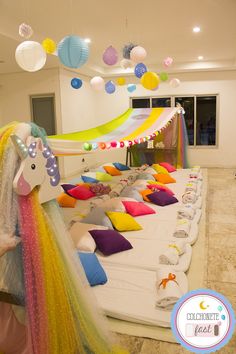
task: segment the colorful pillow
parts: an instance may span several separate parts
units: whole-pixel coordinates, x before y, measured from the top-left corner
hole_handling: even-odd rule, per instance
[[[141,195],[144,201],[149,202],[151,201],[148,199],[148,195],[153,193],[150,189],[146,189],[144,190],[139,191],[139,192]]]
[[[143,215],[154,214],[156,213],[153,209],[146,205],[142,202],[124,201],[121,202],[124,204],[127,213],[134,217]]]
[[[98,180],[95,178],[89,176],[83,175],[81,177],[83,181],[83,182],[88,183],[98,183]]]
[[[77,199],[84,200],[86,200],[90,198],[95,196],[95,194],[93,193],[87,188],[83,186],[76,186],[75,188],[68,190],[67,194],[68,193],[71,196]]]
[[[166,162],[161,162],[163,163],[158,164],[163,167],[170,173],[171,172],[175,172],[176,170],[176,168],[172,165]]]
[[[76,185],[67,183],[61,185],[65,193],[69,192],[67,191],[76,187]]]
[[[120,195],[120,197],[124,197],[136,199],[134,200],[138,201],[142,202],[143,200],[140,194],[135,188],[128,186],[124,188]]]
[[[155,180],[153,176],[151,175],[153,174],[146,173],[146,170],[144,173],[140,173],[137,177],[137,180]]]
[[[107,211],[106,214],[109,218],[116,230],[121,231],[132,231],[141,230],[142,228],[135,220],[131,215],[125,213],[119,212],[115,212]]]
[[[116,197],[105,201],[98,206],[105,211],[123,212],[125,212],[125,208],[120,197]]]
[[[90,187],[90,191],[94,193],[97,196],[106,195],[104,194],[109,194],[110,190],[111,192],[111,187],[109,185],[105,185],[102,183],[95,183],[97,184],[92,184]]]
[[[99,225],[104,226],[110,229],[113,229],[112,223],[111,222],[107,215],[105,213],[103,209],[98,207],[96,207],[92,209],[92,210],[87,216],[80,221],[82,223]]]
[[[117,168],[117,169],[121,171],[130,170],[130,168],[128,166],[121,163],[116,162],[112,164]]]
[[[149,200],[153,203],[160,206],[164,206],[172,204],[179,202],[178,201],[175,197],[170,195],[167,193],[163,191],[158,191],[160,192],[155,192],[148,195]]]
[[[123,236],[118,232],[115,230],[91,230],[89,232],[93,238],[99,251],[103,253],[104,255],[108,256],[112,254],[128,250],[133,248],[129,241]]]
[[[112,175],[111,177],[108,173],[98,172],[100,171],[96,172],[96,179],[99,181],[105,182],[107,181],[111,181],[112,179]]]
[[[90,189],[91,185],[94,185],[90,183],[86,183],[82,182],[84,183],[77,183],[76,186],[82,186],[88,188],[86,189]]]
[[[63,207],[74,208],[76,203],[76,199],[65,193],[60,194],[57,198],[57,201],[60,207]]]
[[[69,232],[73,241],[75,248],[82,252],[94,252],[96,248],[96,245],[93,238],[91,236],[88,231],[90,230],[97,229],[105,230],[109,228],[106,227],[93,224],[87,224],[80,222],[76,222],[70,227]]]
[[[173,177],[168,174],[165,174],[159,173],[153,176],[155,177],[153,178],[157,179],[155,180],[164,184],[175,183],[176,181]]]
[[[159,165],[161,164],[153,164],[152,167],[157,173],[168,174],[168,172],[166,168],[162,166]]]
[[[151,184],[146,186],[148,187],[148,188],[154,192],[155,191],[164,191],[171,195],[174,195],[174,192],[164,185],[160,184]]]
[[[113,166],[114,167],[110,166],[103,166],[104,169],[109,175],[114,176],[122,175],[122,174],[118,169]]]
[[[78,252],[78,255],[88,281],[90,285],[91,286],[102,285],[106,283],[107,282],[107,278],[106,274],[97,257],[96,254],[92,253],[84,253]]]

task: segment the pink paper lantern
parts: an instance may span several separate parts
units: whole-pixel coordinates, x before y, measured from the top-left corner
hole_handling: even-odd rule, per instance
[[[111,147],[115,148],[117,146],[117,142],[115,141],[113,141],[109,144],[111,144]]]
[[[123,141],[120,142],[120,146],[122,149],[125,145]]]
[[[130,53],[130,59],[136,63],[142,63],[146,57],[147,56],[147,52],[146,51],[143,47],[139,46],[137,46],[133,48]]]
[[[164,59],[163,63],[164,67],[168,68],[168,67],[172,65],[173,61],[173,58],[169,57],[168,57]]]
[[[103,59],[104,63],[111,66],[111,65],[115,65],[117,63],[118,59],[118,54],[115,48],[111,46],[110,46],[104,51],[103,55]]]

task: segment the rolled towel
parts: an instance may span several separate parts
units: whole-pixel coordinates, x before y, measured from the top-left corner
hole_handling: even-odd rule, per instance
[[[197,165],[196,165],[192,167],[191,171],[196,172],[198,172],[199,174],[201,167]]]
[[[177,222],[174,234],[173,235],[174,237],[181,238],[185,238],[189,236],[191,225],[190,221],[187,219],[178,219]]]
[[[133,182],[137,179],[138,173],[134,173],[136,172],[129,174],[127,177],[128,181]]]
[[[168,247],[170,248],[174,248],[177,252],[179,256],[180,256],[186,252],[186,241],[184,240],[178,240],[174,242],[169,244]]]
[[[193,191],[188,191],[184,193],[182,197],[182,200],[183,204],[192,204],[196,202],[197,198],[196,192],[195,194]]]
[[[192,191],[196,193],[197,191],[197,187],[199,186],[195,183],[187,183],[186,186],[185,191],[187,192],[188,191]]]
[[[192,220],[194,218],[196,210],[195,210],[191,204],[186,204],[182,206],[177,212],[177,218],[180,219],[185,219]]]
[[[179,262],[179,253],[176,247],[171,247],[167,246],[169,247],[161,254],[160,254],[159,258],[159,262],[160,264],[171,265],[177,265]]]
[[[181,289],[176,279],[176,275],[175,273],[171,273],[166,270],[162,268],[163,269],[158,269],[156,275],[157,279],[156,283],[157,297],[156,304],[156,308],[161,310],[168,311],[172,310],[177,301],[183,296]]]
[[[118,183],[115,187],[115,188],[112,189],[109,194],[110,198],[112,198],[119,197],[121,193],[125,186],[126,185],[122,183]]]

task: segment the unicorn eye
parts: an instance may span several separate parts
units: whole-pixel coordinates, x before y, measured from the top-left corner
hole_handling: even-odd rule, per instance
[[[36,167],[35,163],[34,165],[33,163],[31,166],[31,170],[32,168],[34,170]]]

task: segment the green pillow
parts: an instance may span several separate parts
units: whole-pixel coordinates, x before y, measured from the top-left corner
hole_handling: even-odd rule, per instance
[[[96,172],[96,179],[103,182],[111,181],[112,180],[112,176],[106,173],[100,172]]]

